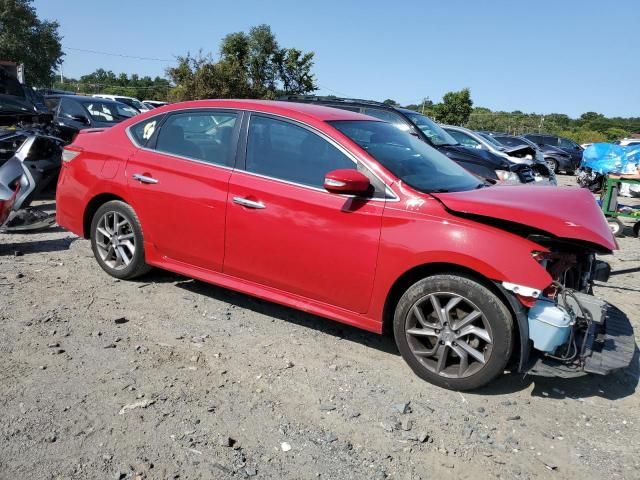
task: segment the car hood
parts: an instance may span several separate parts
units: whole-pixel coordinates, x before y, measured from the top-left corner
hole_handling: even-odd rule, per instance
[[[560,238],[576,240],[592,243],[608,251],[617,250],[617,245],[605,218],[591,193],[586,189],[569,187],[523,186],[495,186],[472,191],[445,193],[433,193],[432,195],[442,202],[447,209],[455,213],[468,214],[498,219],[532,227]]]
[[[508,170],[509,162],[504,158],[490,152],[483,150],[469,148],[458,145],[442,145],[434,147],[439,151],[455,161],[459,161],[477,163],[487,165],[491,165],[493,169],[504,169]]]

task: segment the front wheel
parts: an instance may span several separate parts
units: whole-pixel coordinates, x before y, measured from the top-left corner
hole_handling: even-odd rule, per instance
[[[613,235],[620,238],[625,236],[624,231],[624,223],[619,219],[615,217],[607,217],[607,222]]]
[[[94,255],[99,264],[109,275],[121,279],[131,279],[148,272],[151,268],[145,263],[142,230],[138,218],[131,206],[121,201],[114,200],[101,205],[93,216],[91,227],[91,244]]]
[[[394,336],[401,355],[418,376],[441,387],[457,390],[469,390],[484,386],[503,372],[510,358],[513,346],[513,319],[505,304],[489,289],[474,279],[462,275],[444,274],[425,278],[412,285],[401,298],[396,308],[394,318]]]

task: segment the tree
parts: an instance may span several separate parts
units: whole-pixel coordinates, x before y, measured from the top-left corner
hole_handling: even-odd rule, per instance
[[[268,25],[259,25],[250,29],[248,33],[240,32],[230,33],[223,38],[219,50],[219,59],[216,63],[210,55],[203,55],[201,51],[195,58],[189,54],[178,58],[178,65],[167,70],[168,76],[176,87],[169,93],[173,100],[182,100],[204,98],[275,98],[282,94],[305,94],[317,89],[312,71],[314,52],[306,53],[294,48],[280,48],[275,36]]]
[[[466,124],[473,110],[473,102],[471,99],[470,90],[467,88],[456,92],[449,92],[444,95],[442,103],[434,105],[433,111],[437,121],[448,124],[457,125],[462,125]]]
[[[59,24],[54,21],[46,21],[38,19],[35,9],[32,5],[32,0],[0,0],[0,59],[24,64],[26,78],[31,84],[43,86],[50,83],[56,69],[61,63],[63,55],[60,36],[58,32]]]
[[[471,99],[471,93],[468,88],[455,92],[447,92],[442,99],[442,103],[434,104],[433,111],[434,115],[439,122],[454,125],[464,125],[468,121],[473,109],[473,102]]]
[[[382,103],[394,107],[398,107],[400,106],[395,100],[391,99],[387,98],[389,99],[385,99]]]
[[[296,95],[308,93],[317,89],[311,69],[313,65],[313,52],[304,53],[298,49],[292,48],[287,49],[282,49],[277,52],[274,58],[279,79],[282,85],[283,93]]]

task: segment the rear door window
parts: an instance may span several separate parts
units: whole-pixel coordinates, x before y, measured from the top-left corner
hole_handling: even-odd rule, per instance
[[[579,146],[576,143],[570,140],[563,138],[559,138],[559,146],[564,149],[575,149]]]
[[[204,162],[219,165],[232,165],[235,151],[234,131],[238,114],[232,111],[202,111],[171,114],[162,126],[158,134],[155,147],[158,151]]]
[[[67,98],[63,98],[60,103],[60,115],[63,117],[74,120],[79,117],[84,117],[88,118],[88,112],[77,102],[73,100]]]
[[[325,174],[336,169],[356,169],[356,163],[349,158],[336,147],[322,137],[307,129],[289,122],[259,115],[252,115],[250,122],[247,142],[246,159],[246,171],[299,184],[323,188]]]
[[[138,123],[130,127],[129,131],[135,142],[138,146],[143,147],[146,145],[153,136],[156,131],[163,116],[157,116]]]

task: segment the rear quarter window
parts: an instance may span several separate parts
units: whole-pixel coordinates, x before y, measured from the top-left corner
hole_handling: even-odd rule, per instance
[[[129,128],[130,135],[138,146],[144,147],[155,133],[164,115],[159,116],[155,116],[138,123]]]

